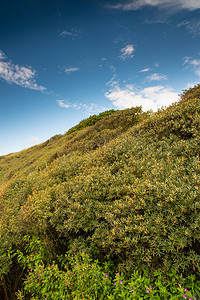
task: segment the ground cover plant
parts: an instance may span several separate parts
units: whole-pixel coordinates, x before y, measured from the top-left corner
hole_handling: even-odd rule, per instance
[[[131,109],[102,114],[98,120],[91,117],[83,122],[84,126],[62,136],[58,135],[46,142],[15,154],[0,157],[0,275],[1,279],[0,298],[5,299],[189,299],[197,299],[200,291],[200,204],[199,200],[200,172],[199,150],[200,146],[200,85],[182,93],[180,101],[155,113],[151,111],[143,112],[140,106]]]
[[[122,274],[114,272],[113,267],[111,262],[104,263],[104,265],[100,267],[98,260],[93,261],[86,253],[80,253],[75,255],[69,252],[59,258],[59,264],[54,263],[46,266],[44,262],[45,258],[43,250],[45,247],[35,236],[31,241],[25,237],[28,242],[26,249],[26,256],[18,250],[18,260],[27,269],[28,275],[24,284],[24,289],[17,292],[17,299],[21,300],[26,298],[35,299],[101,299],[163,299],[197,299],[193,295],[199,288],[199,282],[195,282],[195,275],[188,276],[186,280],[176,275],[176,270],[172,269],[168,274],[168,278],[164,277],[161,271],[154,271],[154,280],[150,278],[148,269],[143,267],[143,272],[136,270],[128,278]]]

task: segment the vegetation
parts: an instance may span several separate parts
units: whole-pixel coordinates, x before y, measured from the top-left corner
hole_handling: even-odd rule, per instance
[[[0,157],[0,276],[1,280],[0,299],[151,299],[195,299],[200,292],[200,201],[199,197],[200,179],[200,163],[199,159],[200,137],[200,84],[194,88],[183,92],[178,102],[165,109],[161,109],[157,112],[142,112],[141,106],[121,111],[106,112],[83,121],[65,134],[56,136],[44,143],[14,154]]]
[[[80,155],[107,144],[111,140],[117,137],[121,134],[140,121],[140,120],[148,117],[149,113],[141,113],[141,107],[135,107],[137,108],[128,109],[120,112],[112,110],[104,113],[101,113],[97,116],[92,116],[88,118],[91,121],[84,120],[79,124],[73,128],[73,132],[69,134],[70,129],[65,135],[57,135],[43,143],[20,152],[0,157],[0,184],[6,182],[11,179],[28,175],[35,170],[41,171],[51,164],[55,160],[59,157],[66,155],[68,155],[73,152],[78,152]],[[85,127],[81,130],[80,130],[80,126]],[[96,125],[91,126],[92,122]],[[100,121],[97,121],[98,117]]]
[[[89,126],[95,125],[94,124],[98,121],[104,119],[105,117],[110,115],[116,112],[114,109],[111,109],[111,110],[103,112],[98,115],[95,115],[91,116],[88,118],[84,120],[83,120],[77,125],[73,127],[69,130],[68,129],[67,134],[71,134],[73,132],[78,131]]]

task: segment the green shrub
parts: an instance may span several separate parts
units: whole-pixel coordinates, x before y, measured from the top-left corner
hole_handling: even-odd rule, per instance
[[[50,268],[52,259],[58,267],[56,272],[67,273],[60,266],[57,260],[60,255],[70,251],[74,253],[86,253],[94,261],[98,260],[101,267],[108,262],[121,274],[130,274],[122,280],[130,280],[134,270],[143,271],[144,264],[148,269],[150,278],[155,277],[155,272],[161,272],[170,278],[170,270],[175,267],[181,288],[186,279],[196,277],[196,283],[200,278],[200,227],[199,175],[200,171],[199,159],[200,139],[200,102],[197,96],[198,91],[191,91],[196,93],[196,98],[175,104],[166,109],[162,109],[155,113],[149,112],[145,113],[138,107],[116,112],[100,120],[93,125],[63,136],[58,136],[42,144],[12,155],[1,157],[0,179],[2,183],[0,187],[0,261],[3,272],[4,286],[11,298],[11,283],[19,267],[13,257],[8,255],[9,248],[15,252],[20,251],[27,259],[34,251],[26,254],[26,248],[23,240],[24,236],[36,236],[45,244],[41,247],[49,250],[32,269],[39,267]],[[145,294],[148,298],[156,289]],[[0,296],[6,293],[0,287]],[[193,292],[192,288],[184,286]],[[169,286],[168,291],[173,294]],[[17,286],[14,282],[15,290]]]
[[[185,102],[191,99],[196,99],[194,98],[200,99],[200,84],[196,85],[192,88],[187,89],[183,90],[183,92],[180,96],[180,100],[181,104],[183,102]]]
[[[192,295],[200,291],[199,282],[194,282],[195,276],[188,276],[188,279],[184,281],[183,278],[177,275],[175,270],[164,276],[161,272],[157,271],[151,280],[148,269],[144,267],[143,272],[134,271],[129,278],[123,274],[117,273],[113,275],[106,265],[100,266],[98,260],[93,261],[88,255],[83,253],[74,255],[69,252],[64,256],[59,258],[59,264],[54,263],[45,265],[41,259],[43,257],[41,243],[35,237],[30,243],[28,247],[33,251],[35,255],[24,256],[22,253],[18,251],[18,259],[27,269],[27,277],[24,283],[24,290],[18,291],[17,295],[17,299],[21,300],[27,297],[30,299],[40,299],[44,298],[48,300],[58,299],[97,299],[101,300],[106,299],[161,299],[165,300],[170,299],[192,299]],[[38,253],[33,249],[34,243],[39,251]]]
[[[117,111],[113,109],[112,109],[110,110],[109,110],[99,114],[100,115],[93,115],[88,118],[83,120],[77,125],[68,130],[67,133],[68,135],[76,131],[78,131],[82,129],[93,125],[100,120],[104,119],[105,117],[115,113]]]

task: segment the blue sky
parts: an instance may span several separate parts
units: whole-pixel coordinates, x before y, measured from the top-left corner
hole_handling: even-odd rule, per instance
[[[44,141],[57,134],[63,134],[70,128],[89,116],[112,108],[121,109],[142,105],[144,110],[153,109],[154,111],[163,106],[167,106],[177,100],[183,89],[190,87],[200,82],[200,0],[64,0],[28,0],[8,0],[1,1],[0,18],[0,155],[16,152]]]

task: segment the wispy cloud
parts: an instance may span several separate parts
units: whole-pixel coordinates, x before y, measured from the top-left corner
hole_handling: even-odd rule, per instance
[[[113,9],[118,9],[126,11],[134,10],[138,10],[146,6],[156,7],[161,8],[171,8],[177,10],[188,9],[186,10],[192,11],[198,9],[200,9],[200,1],[196,0],[148,0],[131,0],[124,2],[123,0],[122,2],[115,5],[113,5],[107,6]]]
[[[0,78],[4,79],[6,82],[10,83],[14,83],[20,86],[31,89],[35,90],[44,91],[46,90],[46,88],[37,84],[34,77],[36,76],[36,71],[31,67],[30,66],[26,67],[18,65],[13,64],[11,61],[7,60],[6,56],[3,51],[0,51]]]
[[[184,89],[187,89],[195,87],[194,86],[199,84],[199,82],[197,81],[193,82],[189,82],[185,85]]]
[[[193,37],[196,37],[200,35],[200,20],[193,19],[191,20],[185,20],[182,22],[178,24],[177,23],[177,27],[185,27],[187,32],[191,34],[192,34]]]
[[[166,24],[170,23],[170,19],[169,21],[167,17],[162,15],[162,17],[154,19],[146,19],[144,22],[144,23],[149,24]]]
[[[2,60],[6,59],[6,57],[5,53],[1,50],[0,51],[0,60]]]
[[[196,59],[189,57],[185,57],[184,60],[183,65],[184,65],[193,69],[193,70],[196,74],[196,75],[200,77],[200,59]]]
[[[70,28],[72,29],[64,30],[58,34],[60,35],[58,36],[65,37],[63,38],[69,37],[73,39],[74,39],[79,35],[81,34],[81,31],[77,30],[78,29]]]
[[[152,74],[146,77],[147,80],[150,81],[154,81],[167,80],[168,79],[166,75],[155,73],[153,74]]]
[[[146,68],[139,71],[140,72],[142,73],[150,71],[150,68]]]
[[[103,111],[111,109],[111,107],[107,108],[109,107],[99,106],[98,104],[92,103],[87,104],[83,103],[72,103],[63,99],[61,100],[57,100],[58,105],[63,108],[67,109],[84,110],[86,114],[94,114],[99,113]]]
[[[79,69],[78,67],[69,67],[71,68],[67,68],[63,71],[65,71],[65,73],[69,75],[69,74],[80,70]]]
[[[200,65],[200,58],[199,60],[195,59],[191,59],[193,60],[189,60],[191,61],[189,62],[192,66],[197,67],[199,67]]]
[[[85,105],[81,103],[77,104],[78,103],[72,103],[63,99],[61,100],[56,100],[59,106],[63,108],[69,109],[70,108],[78,110],[85,106]]]
[[[68,103],[64,103],[64,100],[57,100],[59,106],[63,108],[70,108],[71,106],[72,105]]]
[[[129,58],[133,58],[134,54],[133,53],[135,50],[134,46],[132,44],[128,44],[130,45],[126,45],[123,49],[122,47],[120,57],[122,60],[125,60]]]
[[[114,74],[110,80],[105,84],[108,86],[113,87],[117,85],[119,81],[118,82],[117,75],[118,74]]]
[[[187,64],[190,60],[192,58],[190,57],[186,57],[188,56],[184,57],[184,60],[183,65]]]
[[[117,109],[121,109],[130,108],[136,106],[142,106],[144,111],[152,109],[155,111],[163,106],[167,106],[174,102],[178,99],[178,93],[174,91],[171,87],[161,86],[163,85],[149,87],[139,90],[134,88],[134,86],[129,85],[122,88],[118,85],[108,91],[105,95],[112,103]]]

